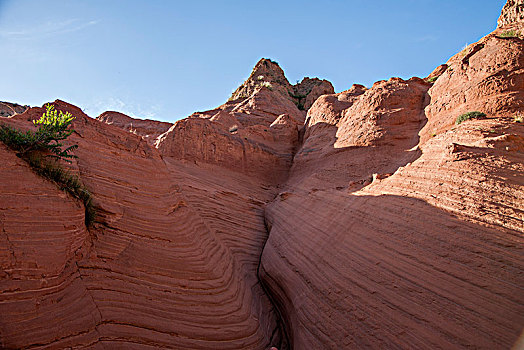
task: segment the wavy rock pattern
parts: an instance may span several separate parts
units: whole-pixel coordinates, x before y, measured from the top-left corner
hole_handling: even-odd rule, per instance
[[[498,39],[494,33],[450,60],[447,69],[433,86],[417,79],[377,82],[370,90],[357,85],[346,92],[320,97],[308,112],[304,143],[295,157],[290,177],[279,195],[266,209],[270,235],[261,260],[260,276],[283,316],[293,348],[378,348],[459,349],[463,348],[508,349],[515,343],[524,326],[523,286],[524,176],[524,126],[512,117],[523,109],[524,85],[522,39]],[[487,112],[488,118],[453,125],[458,114],[475,109]]]
[[[182,157],[164,157],[143,138],[85,116],[80,109],[57,100],[55,108],[75,114],[73,142],[79,144],[78,159],[71,167],[93,193],[98,214],[94,227],[89,235],[83,225],[83,206],[60,191],[51,183],[34,175],[25,163],[2,146],[2,157],[12,161],[3,169],[6,180],[1,191],[3,239],[8,249],[2,250],[1,261],[6,272],[1,282],[0,321],[2,346],[7,348],[40,347],[138,348],[175,347],[179,349],[260,349],[281,343],[278,321],[256,275],[262,248],[267,236],[263,215],[264,205],[275,196],[275,184],[210,164],[196,164]],[[44,109],[33,108],[18,117],[5,120],[20,128],[31,128],[30,120],[39,117]],[[34,227],[43,220],[50,220],[41,230]],[[34,183],[38,191],[26,193]],[[292,103],[290,114],[299,112]],[[267,117],[269,126],[276,116]],[[13,172],[12,162],[19,170]],[[43,193],[46,197],[35,201]]]
[[[524,109],[524,56],[521,38],[500,38],[501,27],[437,68],[426,81],[418,78],[381,80],[368,89],[358,84],[336,95],[328,82],[307,78],[293,87],[275,62],[263,59],[227,103],[212,110],[196,113],[174,124],[137,120],[115,112],[106,112],[96,120],[86,116],[80,109],[57,99],[55,106],[76,116],[71,142],[78,143],[78,158],[69,167],[93,193],[97,212],[95,224],[88,230],[84,225],[84,205],[38,175],[1,143],[0,228],[0,348],[179,349],[329,349],[378,348],[455,349],[510,349],[524,327],[524,239],[524,126],[515,117]],[[33,128],[31,121],[42,114],[43,108],[20,109],[1,122],[23,129]],[[522,28],[512,13],[518,10],[520,0],[505,7],[504,28]],[[487,117],[454,125],[458,114],[477,109],[486,113]],[[307,114],[296,107],[309,108]]]

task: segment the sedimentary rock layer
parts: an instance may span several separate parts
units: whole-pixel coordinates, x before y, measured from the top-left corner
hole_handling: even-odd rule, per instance
[[[165,132],[171,127],[171,123],[133,118],[121,113],[113,111],[106,111],[96,118],[105,123],[110,124],[140,136],[142,137],[152,144],[153,144],[157,137],[161,134]]]
[[[80,109],[58,100],[54,104],[58,110],[71,112],[76,118],[70,142],[80,145],[71,169],[93,193],[97,215],[95,225],[87,231],[83,223],[84,212],[82,204],[62,192],[52,183],[35,175],[24,161],[2,145],[2,156],[7,166],[2,168],[4,180],[1,187],[2,239],[5,244],[0,256],[3,270],[0,298],[1,346],[9,348],[38,347],[140,348],[173,347],[179,349],[261,349],[282,343],[279,321],[257,278],[258,263],[267,234],[264,222],[264,205],[275,196],[274,176],[250,176],[240,169],[220,168],[204,154],[178,153],[160,143],[161,154],[143,137],[87,117]],[[242,122],[242,116],[238,116],[238,131],[231,133],[226,129],[219,147],[235,142],[245,149],[246,164],[263,164],[265,158],[278,160],[279,152],[293,152],[287,143],[298,131],[296,118],[304,117],[291,102],[286,102],[289,110],[274,104],[264,108],[265,97],[257,97],[257,92],[250,103],[256,104],[259,124]],[[32,108],[25,113],[3,121],[21,129],[34,128],[30,122],[42,114],[44,108]],[[222,118],[211,120],[189,119],[183,127],[199,127],[203,121],[213,128]],[[177,144],[185,141],[177,133],[178,124],[163,138]],[[283,167],[290,165],[291,153],[281,161]],[[258,124],[263,131],[254,134]],[[287,125],[296,132],[289,135]],[[251,153],[249,146],[260,151]]]
[[[227,103],[210,111],[199,112],[173,124],[135,119],[116,112],[106,112],[95,121],[78,108],[57,99],[55,108],[74,114],[74,133],[67,142],[79,144],[73,164],[62,163],[92,191],[97,213],[93,227],[85,227],[85,207],[52,182],[39,176],[14,152],[0,143],[0,267],[0,348],[104,348],[247,349],[349,349],[374,348],[459,349],[463,348],[508,349],[515,343],[524,326],[524,239],[524,112],[524,52],[521,34],[520,1],[507,1],[497,30],[451,58],[424,80],[419,78],[382,80],[367,88],[359,84],[335,95],[329,82],[308,78],[292,86],[276,63],[263,58]],[[2,102],[14,112],[0,122],[26,131],[44,108],[18,109]],[[487,116],[455,124],[459,115],[476,109]]]
[[[262,255],[260,275],[284,318],[294,349],[317,348],[431,348],[458,349],[462,348],[507,349],[515,343],[524,326],[523,286],[524,176],[524,127],[520,118],[524,105],[524,67],[522,38],[500,38],[498,30],[452,58],[432,76],[438,77],[434,85],[415,79],[405,81],[398,79],[375,83],[369,90],[357,85],[344,93],[321,96],[309,110],[303,145],[296,154],[289,179],[277,197],[265,210],[270,236]],[[486,112],[486,118],[454,124],[459,114],[476,110]]]

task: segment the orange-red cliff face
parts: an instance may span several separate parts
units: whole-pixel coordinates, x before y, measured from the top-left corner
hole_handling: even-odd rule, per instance
[[[463,348],[506,349],[515,343],[524,326],[523,286],[524,176],[524,125],[515,118],[524,114],[524,55],[522,39],[498,37],[508,29],[504,26],[453,57],[432,76],[440,76],[433,85],[417,79],[376,82],[369,90],[359,85],[339,94],[321,96],[308,112],[304,142],[295,157],[289,178],[279,195],[265,210],[270,234],[262,255],[260,275],[284,317],[290,341],[296,349],[315,348],[434,348],[457,349]],[[461,113],[475,110],[486,112],[487,118],[454,124]]]
[[[196,113],[174,124],[130,118],[117,112],[106,112],[95,121],[78,108],[57,99],[55,106],[76,116],[71,142],[79,144],[71,169],[93,193],[98,216],[92,228],[85,228],[83,204],[34,173],[27,164],[1,143],[0,197],[0,348],[89,348],[266,349],[273,345],[281,349],[455,348],[510,349],[524,328],[523,280],[524,184],[524,124],[514,117],[524,114],[524,54],[522,38],[499,36],[509,30],[522,31],[521,0],[509,1],[502,14],[497,30],[453,57],[431,75],[437,81],[392,78],[367,88],[358,84],[336,95],[329,82],[307,78],[293,87],[276,63],[263,58],[227,103],[213,110]],[[16,111],[0,121],[24,129],[32,128],[30,121],[42,115],[43,108]],[[456,116],[475,109],[487,113],[486,118],[455,124]]]
[[[78,108],[61,101],[54,102],[57,109],[71,112],[76,118],[71,142],[79,144],[77,156],[71,167],[93,194],[97,211],[96,223],[89,231],[84,227],[82,204],[57,189],[55,185],[37,176],[27,165],[4,146],[1,150],[8,166],[0,168],[4,179],[0,195],[4,247],[1,257],[3,275],[0,285],[0,339],[3,347],[16,348],[29,346],[109,348],[158,347],[225,349],[253,348],[261,349],[274,345],[285,347],[286,343],[279,317],[260,284],[257,275],[260,257],[267,235],[264,219],[264,205],[274,198],[279,183],[285,179],[299,140],[299,127],[304,123],[304,115],[290,99],[265,87],[253,89],[250,96],[172,124],[137,120],[115,112],[106,112],[96,120],[89,118]],[[44,108],[33,108],[2,122],[24,129],[32,128],[31,120],[40,117]]]

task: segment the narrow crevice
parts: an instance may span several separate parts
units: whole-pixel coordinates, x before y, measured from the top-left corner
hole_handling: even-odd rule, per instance
[[[280,308],[278,303],[271,293],[269,285],[267,285],[261,276],[262,262],[262,256],[266,245],[269,239],[271,229],[268,224],[265,214],[265,209],[263,217],[264,221],[264,225],[267,235],[267,237],[262,248],[257,268],[257,277],[264,293],[273,307],[274,313],[276,316],[276,327],[273,329],[270,340],[270,346],[276,347],[279,350],[289,350],[293,348],[288,335],[290,332],[290,325],[286,321]]]

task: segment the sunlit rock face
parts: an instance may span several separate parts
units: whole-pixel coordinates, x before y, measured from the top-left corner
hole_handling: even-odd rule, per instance
[[[1,102],[0,100],[0,117],[10,117],[14,115],[22,113],[27,110],[30,106],[23,106],[15,103],[5,102]]]

